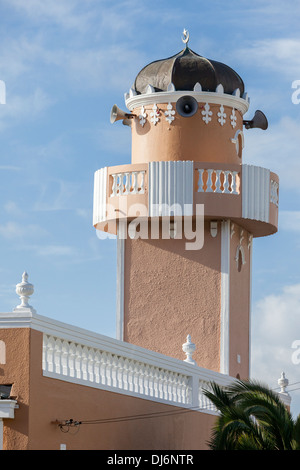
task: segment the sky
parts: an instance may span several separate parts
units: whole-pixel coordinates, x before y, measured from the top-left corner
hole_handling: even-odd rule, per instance
[[[300,346],[300,207],[299,203],[300,187],[300,105],[297,90],[300,86],[300,4],[296,1],[259,0],[247,1],[173,1],[43,0],[0,0],[0,78],[6,86],[5,102],[0,107],[0,311],[9,313],[20,301],[14,289],[26,269],[35,290],[30,302],[39,314],[115,338],[116,286],[116,239],[99,240],[92,224],[94,172],[103,167],[130,163],[131,139],[129,128],[118,123],[111,125],[109,120],[110,110],[114,104],[125,110],[124,93],[129,91],[138,72],[148,63],[171,56],[182,50],[182,32],[185,27],[190,33],[189,47],[200,55],[225,63],[242,75],[250,100],[250,108],[245,118],[251,119],[256,109],[260,109],[266,114],[269,124],[267,132],[256,129],[245,131],[244,162],[268,168],[280,177],[279,230],[275,235],[253,240],[251,343],[251,376],[277,389],[277,381],[283,370],[289,380],[293,414],[300,414],[300,368],[298,350]]]

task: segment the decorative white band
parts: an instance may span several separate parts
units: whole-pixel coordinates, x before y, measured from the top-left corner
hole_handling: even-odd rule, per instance
[[[249,105],[249,99],[246,94],[244,99],[236,95],[231,95],[223,93],[217,92],[182,91],[174,91],[168,92],[155,92],[136,95],[131,95],[126,94],[125,99],[125,103],[128,109],[131,111],[138,107],[147,106],[151,104],[174,103],[180,98],[184,96],[191,96],[201,103],[220,104],[237,109],[244,114],[248,111]]]

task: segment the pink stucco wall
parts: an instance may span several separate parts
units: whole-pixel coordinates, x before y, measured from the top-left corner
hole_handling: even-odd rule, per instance
[[[12,391],[20,407],[15,412],[15,419],[4,419],[4,450],[60,450],[60,444],[65,444],[68,450],[182,450],[207,449],[207,442],[216,416],[183,409],[169,405],[134,397],[45,377],[42,373],[42,333],[28,328],[0,329],[0,338],[6,345],[6,364],[1,365],[0,384],[13,383]],[[99,424],[82,424],[77,432],[63,433],[54,421],[72,419],[80,421],[117,418],[124,416],[131,416],[148,414],[149,418]],[[169,416],[149,417],[154,413],[167,411]]]
[[[124,337],[125,341],[180,359],[186,358],[181,348],[189,333],[193,340],[197,347],[194,357],[198,365],[219,372],[220,314],[220,230],[216,238],[211,237],[208,224],[205,224],[204,249],[189,251],[185,249],[185,240],[133,240],[127,239],[125,247],[125,292]]]

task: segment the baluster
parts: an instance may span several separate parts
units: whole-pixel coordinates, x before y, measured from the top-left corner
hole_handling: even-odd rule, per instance
[[[177,382],[178,374],[174,373],[173,372],[172,379],[171,387],[172,391],[172,400],[173,402],[177,402]]]
[[[179,373],[178,380],[178,392],[177,390],[178,399],[179,403],[185,403],[185,388],[184,377],[180,374]]]
[[[177,401],[175,400],[174,399],[174,395],[173,397],[174,389],[174,372],[170,372],[172,373],[168,373],[167,380],[168,398],[168,400],[173,401]]]
[[[125,182],[123,195],[124,194],[126,195],[130,193],[130,186],[131,188],[130,179],[130,174],[131,173],[127,172],[125,174]]]
[[[274,203],[275,202],[274,193],[275,195],[274,181],[272,180],[271,179],[270,195],[270,202]]]
[[[94,351],[91,349],[90,349],[88,354],[87,363],[87,367],[88,379],[90,382],[94,382],[95,378],[94,373]]]
[[[128,378],[129,370],[129,362],[127,358],[124,360],[123,367],[123,389],[125,390],[129,390],[129,376]]]
[[[129,391],[131,391],[131,393],[134,389],[134,382],[133,371],[134,365],[132,361],[131,360],[129,364],[128,375],[128,379]]]
[[[112,386],[113,381],[112,378],[112,356],[109,352],[106,357],[107,361],[106,362],[106,383],[108,386]]]
[[[184,382],[185,392],[184,399],[184,403],[187,404],[189,403],[189,378],[187,377],[186,376]]]
[[[155,368],[153,376],[154,382],[153,381],[154,386],[153,389],[154,393],[154,397],[158,398],[159,396],[159,370],[156,368]]]
[[[155,395],[154,388],[154,368],[155,367],[151,366],[149,368],[149,384],[148,382],[149,388],[149,396],[152,397]]]
[[[62,352],[61,361],[62,369],[61,373],[65,376],[69,376],[69,345],[67,341],[63,341],[62,346]]]
[[[162,371],[163,382],[164,398],[165,399],[169,401],[170,401],[170,385],[169,380],[171,380],[172,372]]]
[[[132,174],[132,194],[137,194],[138,192],[138,172],[134,171]]]
[[[75,363],[76,347],[74,343],[70,343],[69,347],[68,358],[68,362],[69,376],[74,378],[75,376]]]
[[[87,380],[88,378],[87,370],[88,356],[88,349],[87,347],[83,347],[82,352],[82,359],[81,364],[82,374],[82,378],[83,380]]]
[[[278,189],[279,187],[277,182],[273,180],[271,180],[270,191],[271,191],[270,202],[274,203],[277,207],[278,205],[279,198],[278,193]]]
[[[124,190],[123,185],[123,174],[121,173],[120,172],[117,176],[117,195],[121,196],[122,195]]]
[[[117,387],[118,385],[117,377],[118,369],[118,361],[116,356],[114,354],[112,357],[111,378],[112,378],[112,385],[113,387]]]
[[[107,355],[104,351],[102,354],[101,352],[100,365],[100,383],[104,385],[108,384],[107,383],[106,378],[106,369],[107,359]]]
[[[116,385],[118,388],[119,389],[123,390],[124,388],[124,381],[123,377],[124,373],[124,360],[122,357],[118,357],[117,359],[116,370]]]
[[[212,185],[212,174],[214,170],[210,169],[208,169],[207,172],[208,176],[207,183],[207,187],[206,192],[213,192]]]
[[[203,388],[205,387],[206,384],[201,380],[200,379],[199,384],[198,396],[199,404],[199,408],[201,409],[205,408],[204,403],[205,396],[204,395],[202,389]],[[203,386],[204,384],[204,387]]]
[[[77,345],[75,355],[75,372],[76,378],[81,378],[81,365],[82,353],[82,349],[80,345]]]
[[[149,366],[146,364],[144,367],[144,393],[147,397],[149,394]]]
[[[158,397],[162,399],[164,399],[164,392],[163,375],[161,369],[159,369],[158,374]]]
[[[181,397],[181,376],[180,374],[176,374],[175,382],[174,387],[174,401],[178,403],[180,403],[182,402]]]
[[[112,191],[111,196],[116,196],[117,194],[117,176],[116,174],[112,174],[113,182],[112,187]]]
[[[182,403],[183,402],[182,391],[182,376],[181,374],[177,374],[176,389],[176,400],[178,403]]]
[[[145,178],[145,171],[142,171],[140,172],[141,176],[141,181],[139,193],[142,194],[144,194],[145,186],[144,188]]]
[[[50,372],[54,372],[54,349],[55,341],[53,337],[49,337],[47,338],[46,349],[46,362],[47,366],[46,370],[47,370]]]
[[[236,194],[236,195],[238,194],[237,187],[237,182],[238,172],[234,171],[232,171],[231,174],[232,179],[231,186],[231,194]]]
[[[134,385],[134,391],[135,393],[139,393],[139,368],[137,363],[135,361],[134,369],[133,367],[134,379],[133,383]]]
[[[198,169],[199,176],[198,183],[198,192],[204,192],[203,185],[203,178],[204,170],[202,169]]]
[[[221,180],[220,178],[221,170],[215,170],[216,178],[215,186],[216,186],[215,192],[218,193],[222,193],[221,186]]]
[[[224,177],[223,189],[223,193],[228,194],[230,194],[230,192],[228,188],[229,184],[228,178],[228,174],[231,172],[228,171],[223,171]]]
[[[144,372],[144,365],[142,364],[140,364],[139,369],[139,393],[143,395],[145,395],[145,389]]]
[[[60,340],[58,338],[55,342],[54,359],[55,373],[60,374],[61,372],[61,357],[62,345]]]
[[[99,352],[100,351],[96,351],[94,358],[94,377],[95,383],[100,384],[101,382],[100,368],[101,360],[101,356]]]

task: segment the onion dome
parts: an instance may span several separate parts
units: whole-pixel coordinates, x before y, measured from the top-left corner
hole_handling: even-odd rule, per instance
[[[137,94],[142,94],[146,93],[148,85],[152,86],[156,92],[160,92],[167,91],[170,84],[173,84],[176,91],[192,91],[197,83],[201,84],[202,91],[214,92],[218,85],[222,85],[226,94],[233,94],[238,88],[240,91],[240,96],[243,96],[245,89],[243,80],[233,69],[223,63],[200,56],[189,48],[186,42],[186,47],[180,52],[168,58],[155,61],[147,65],[140,71],[136,77],[133,87]]]

